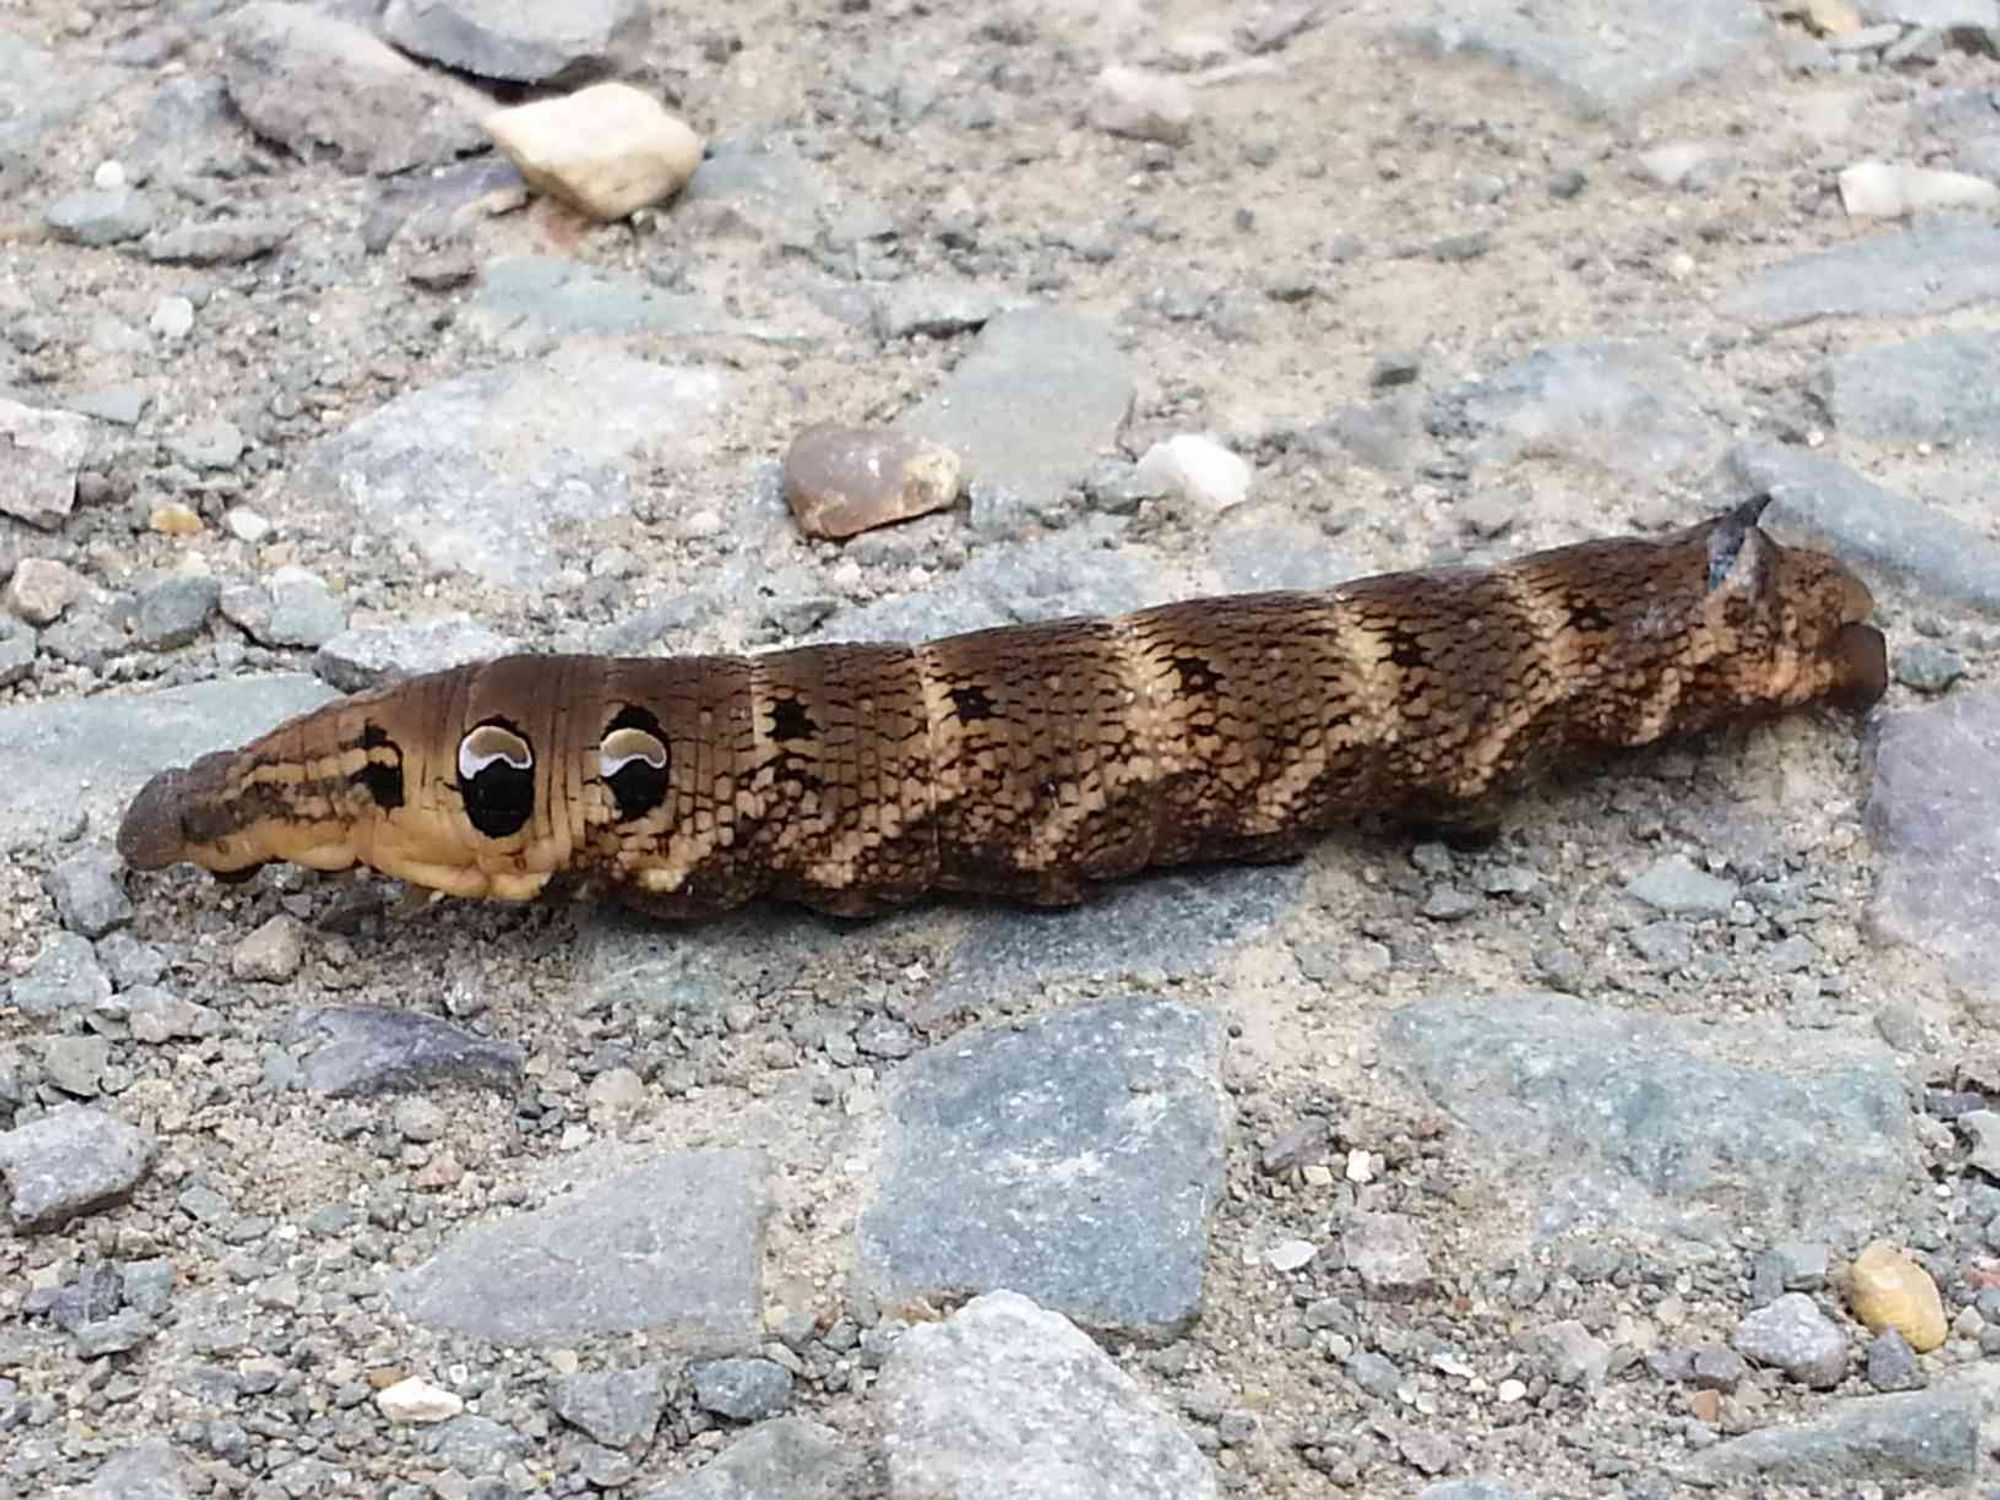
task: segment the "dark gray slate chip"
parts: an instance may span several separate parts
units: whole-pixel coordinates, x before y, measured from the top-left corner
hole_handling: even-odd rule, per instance
[[[77,932],[54,931],[44,934],[36,957],[25,973],[13,981],[9,994],[11,1003],[29,1017],[56,1016],[93,1009],[111,996],[112,988],[87,937]]]
[[[1723,301],[1724,311],[1765,325],[1788,326],[1830,316],[1887,317],[1929,315],[2000,297],[2000,227],[1969,216],[1898,230],[1777,263]]]
[[[130,921],[134,909],[122,885],[122,865],[114,849],[104,845],[92,845],[65,858],[45,877],[45,885],[56,904],[58,915],[65,928],[95,940]]]
[[[670,292],[639,277],[608,272],[560,257],[527,255],[498,257],[484,263],[479,286],[467,305],[468,326],[488,340],[511,349],[526,350],[553,339],[585,335],[625,335],[647,333],[689,336],[740,331],[743,325],[719,306],[698,295]]]
[[[380,19],[384,37],[404,51],[483,78],[526,83],[573,82],[632,62],[650,32],[651,8],[644,0],[567,0],[559,7],[530,0],[391,0]]]
[[[0,1173],[6,1176],[10,1189],[9,1211],[16,1229],[43,1231],[102,1205],[122,1200],[144,1176],[153,1156],[153,1142],[146,1133],[99,1109],[82,1105],[65,1105],[0,1135]]]
[[[1217,1029],[1212,1017],[1185,1005],[1145,1000],[1118,1000],[1077,1007],[1019,1025],[976,1028],[900,1066],[887,1087],[891,1123],[878,1199],[861,1220],[861,1264],[870,1284],[888,1300],[1012,1288],[1094,1327],[1158,1334],[1184,1328],[1200,1312],[1208,1214],[1222,1185],[1223,1139]]]
[[[2000,546],[1963,523],[1865,479],[1837,461],[1795,448],[1754,441],[1739,445],[1728,454],[1722,467],[1730,489],[1737,497],[1764,490],[1776,499],[1767,521],[1801,526],[1825,538],[1851,564],[1872,564],[1898,572],[1939,595],[1990,609],[2000,608]]]
[[[1936,705],[1884,717],[1878,732],[1867,818],[1885,858],[1876,912],[1886,931],[1941,957],[1959,982],[1982,995],[2000,996],[2000,802],[2000,691],[1962,693]]]
[[[1822,375],[1827,404],[1835,426],[1844,434],[1876,441],[1991,444],[2000,440],[2000,334],[1974,331],[1948,331],[1917,339],[1866,347],[1831,360]]]
[[[697,1405],[702,1409],[737,1421],[756,1421],[778,1415],[790,1401],[794,1377],[785,1366],[764,1358],[742,1357],[697,1362],[689,1369]]]
[[[1981,1402],[1970,1392],[1929,1391],[1849,1398],[1836,1403],[1821,1416],[1799,1424],[1764,1428],[1729,1440],[1699,1455],[1690,1466],[1691,1476],[1710,1484],[1756,1478],[1782,1483],[1848,1488],[1862,1482],[1913,1481],[1970,1486],[1978,1470]]]
[[[754,1150],[675,1151],[533,1210],[507,1215],[455,1234],[429,1261],[393,1281],[390,1295],[417,1322],[512,1345],[645,1331],[671,1342],[720,1351],[753,1344],[761,1326],[761,1236],[763,1160]]]
[[[1494,1152],[1495,1166],[1517,1177],[1529,1161],[1555,1163],[1539,1217],[1546,1230],[1599,1220],[1638,1229],[1715,1238],[1752,1223],[1777,1232],[1825,1232],[1834,1225],[1866,1231],[1899,1206],[1915,1161],[1905,1093],[1888,1054],[1863,1047],[1798,1075],[1706,1056],[1787,1058],[1797,1051],[1784,1034],[1753,1026],[1700,1026],[1596,1006],[1558,995],[1534,994],[1430,999],[1396,1010],[1385,1027],[1385,1055],[1408,1069],[1437,1102],[1464,1124],[1467,1148]],[[1838,1175],[1825,1171],[1829,1158],[1843,1163]]]
[[[598,1442],[617,1449],[651,1439],[665,1405],[665,1365],[650,1363],[624,1369],[587,1372],[554,1380],[549,1387],[550,1406],[561,1419],[582,1430]]]
[[[645,1492],[638,1500],[863,1500],[868,1493],[865,1458],[845,1447],[837,1433],[800,1417],[780,1417],[747,1430],[717,1457],[692,1474]]]
[[[288,1029],[288,1043],[317,1042],[301,1059],[306,1087],[313,1092],[336,1097],[361,1096],[463,1083],[508,1092],[521,1081],[524,1053],[519,1044],[480,1037],[441,1019],[397,1009],[353,1006],[320,1008],[301,1013]]]
[[[147,776],[170,765],[187,763],[206,751],[238,745],[274,727],[280,720],[324,702],[331,694],[322,684],[303,674],[213,681],[141,695],[52,700],[0,708],[0,830],[15,843],[34,843],[72,824],[80,807],[94,822],[109,821]]]

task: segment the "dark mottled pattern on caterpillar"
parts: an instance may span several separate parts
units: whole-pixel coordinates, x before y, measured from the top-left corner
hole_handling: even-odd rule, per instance
[[[147,869],[187,859],[227,877],[278,859],[327,870],[361,864],[463,897],[534,898],[556,878],[668,915],[697,915],[767,896],[857,915],[947,889],[1057,905],[1153,865],[1284,856],[1340,821],[1382,813],[1451,820],[1569,752],[1645,743],[1820,702],[1863,710],[1885,689],[1884,650],[1867,588],[1834,558],[1772,541],[1754,503],[1662,539],[1607,539],[1525,556],[1500,567],[1381,575],[1328,591],[1200,599],[1104,620],[1071,620],[982,631],[921,645],[823,645],[746,658],[511,657],[405,681],[304,714],[251,744],[156,776],[131,804],[118,839],[127,862]]]

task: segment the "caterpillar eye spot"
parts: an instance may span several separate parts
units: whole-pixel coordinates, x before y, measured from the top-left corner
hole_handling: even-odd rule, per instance
[[[628,724],[610,729],[599,746],[599,775],[616,800],[619,822],[632,822],[660,806],[667,792],[669,756],[666,744],[659,735],[647,729]]]
[[[491,720],[475,727],[462,738],[457,751],[458,786],[469,820],[477,831],[488,838],[506,838],[519,831],[531,818],[534,808],[534,757],[526,738],[504,720]]]

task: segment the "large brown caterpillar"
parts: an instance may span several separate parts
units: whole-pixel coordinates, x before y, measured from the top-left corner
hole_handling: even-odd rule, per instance
[[[421,677],[324,706],[241,748],[154,776],[129,807],[117,843],[139,869],[185,860],[237,877],[273,859],[333,870],[359,863],[455,896],[531,899],[561,875],[663,915],[694,915],[769,896],[859,915],[941,888],[1061,904],[1151,865],[1282,856],[1339,821],[1381,811],[1447,820],[1571,749],[1633,745],[1820,702],[1864,710],[1885,690],[1885,653],[1866,586],[1830,556],[1778,544],[1757,526],[1762,500],[1661,539],[1607,539],[1530,555],[1497,568],[1378,575],[1328,591],[1201,599],[1115,617],[999,628],[918,645],[818,645],[747,658],[511,657]]]

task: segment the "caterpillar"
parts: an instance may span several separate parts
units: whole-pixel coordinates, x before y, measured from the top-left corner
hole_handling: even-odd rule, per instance
[[[1321,592],[1268,593],[1180,602],[1120,616],[1001,627],[916,645],[827,643],[747,657],[511,656],[405,680],[327,704],[242,747],[156,774],[129,804],[117,840],[125,862],[143,870],[187,860],[232,879],[277,859],[328,871],[360,864],[452,896],[524,901],[566,884],[668,917],[698,916],[767,897],[860,916],[942,889],[1058,906],[1151,866],[1286,857],[1335,824],[1375,813],[1450,821],[1571,753],[1646,743],[1820,703],[1862,712],[1886,689],[1886,653],[1867,586],[1832,556],[1775,542],[1760,526],[1761,498],[1665,537],[1603,539],[1530,554],[1499,566],[1381,574]]]

